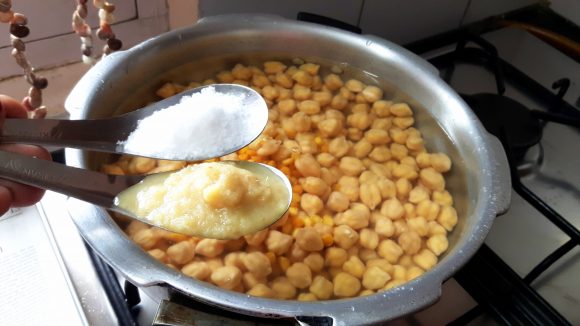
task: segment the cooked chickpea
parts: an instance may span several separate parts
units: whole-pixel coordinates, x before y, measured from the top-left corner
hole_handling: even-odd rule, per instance
[[[365,272],[363,276],[362,285],[367,289],[373,290],[377,290],[384,287],[387,282],[391,280],[391,276],[384,270],[377,266],[369,267]]]
[[[440,209],[440,205],[427,199],[418,203],[416,207],[416,213],[417,215],[425,217],[428,221],[432,221],[436,219],[439,215]]]
[[[333,166],[337,160],[336,159],[333,155],[332,155],[328,153],[324,152],[322,153],[321,153],[316,156],[316,160],[318,161],[320,165],[327,168]]]
[[[306,193],[301,196],[300,205],[300,207],[310,215],[314,215],[321,211],[324,207],[324,203],[322,201],[318,196],[307,193]]]
[[[290,282],[287,277],[281,276],[276,278],[271,282],[270,286],[276,295],[277,299],[284,299],[286,300],[294,298],[296,295],[296,288]]]
[[[396,198],[392,198],[384,201],[381,207],[381,214],[392,220],[398,219],[403,217],[405,213],[403,206],[400,201]]]
[[[351,176],[358,176],[365,168],[361,160],[355,157],[345,156],[340,159],[339,167],[342,172],[346,175]]]
[[[341,110],[345,109],[348,104],[348,99],[345,98],[339,94],[336,94],[332,99],[330,105],[331,108],[337,110]]]
[[[446,190],[444,191],[433,191],[432,196],[433,203],[434,202],[442,206],[452,206],[453,204],[453,199],[450,193]]]
[[[303,250],[311,252],[316,251],[320,251],[324,248],[324,244],[321,235],[312,227],[303,227],[305,228],[299,229],[295,237],[296,238],[296,242]]]
[[[300,111],[305,113],[306,114],[311,115],[318,114],[320,111],[320,103],[314,100],[303,100],[305,101],[300,101],[297,106]]]
[[[338,212],[342,212],[348,209],[350,203],[349,199],[347,195],[341,192],[333,191],[329,196],[326,204],[327,208],[333,211]]]
[[[449,171],[451,168],[451,161],[449,157],[445,154],[443,153],[434,153],[430,155],[430,162],[432,167],[438,172],[443,173]]]
[[[393,125],[399,128],[404,129],[405,129],[413,125],[415,121],[414,122],[414,118],[410,117],[394,117],[392,121]]]
[[[275,230],[270,230],[266,239],[266,246],[269,251],[274,253],[278,255],[282,255],[289,251],[292,244],[292,236],[283,233]]]
[[[423,249],[417,254],[413,256],[413,261],[420,267],[424,270],[428,270],[432,268],[437,262],[437,257],[433,252],[428,249]]]
[[[407,146],[396,143],[392,143],[390,147],[391,153],[393,157],[399,160],[400,160],[407,156],[408,155],[408,151]]]
[[[218,286],[225,289],[231,290],[235,288],[241,284],[242,277],[242,273],[237,267],[233,266],[222,266],[213,271],[210,277],[211,281]]]
[[[318,299],[322,300],[326,300],[332,297],[333,291],[333,283],[323,276],[317,274],[314,278],[308,290],[315,295]]]
[[[401,199],[402,200],[407,199],[408,196],[412,188],[412,185],[409,179],[404,178],[400,178],[402,179],[398,179],[395,183],[395,185],[397,192],[397,198]]]
[[[246,254],[241,257],[242,262],[244,267],[250,272],[258,277],[264,277],[268,275],[272,272],[272,268],[271,263],[267,256],[263,253],[258,251],[254,251]]]
[[[163,250],[159,249],[155,248],[157,249],[154,249],[147,251],[149,255],[156,259],[157,260],[165,263],[167,260],[167,255]]]
[[[416,216],[418,217],[409,218],[407,219],[407,223],[410,229],[415,232],[422,237],[424,237],[428,236],[429,232],[429,227],[427,221],[424,217],[420,216]]]
[[[299,84],[295,84],[292,89],[293,98],[296,100],[301,101],[310,100],[310,99],[312,95],[312,90],[308,87]],[[319,103],[314,101],[314,102],[318,104]]]
[[[335,228],[333,233],[334,237],[334,242],[340,247],[344,249],[349,249],[358,242],[359,236],[357,232],[348,225],[340,225]]]
[[[261,156],[268,156],[273,154],[278,151],[279,147],[280,149],[281,141],[279,140],[271,139],[267,139],[262,142],[262,143],[261,147],[257,150],[257,154]]]
[[[458,219],[456,209],[451,206],[442,206],[441,210],[437,219],[437,220],[447,231],[451,231],[457,223]]]
[[[404,251],[397,243],[390,239],[387,239],[380,242],[378,248],[378,253],[381,257],[386,259],[389,263],[393,264],[396,263]]]
[[[330,104],[332,99],[332,93],[328,91],[322,91],[318,92],[314,92],[311,98],[319,103],[321,107],[324,107]]]
[[[341,77],[336,74],[328,74],[324,79],[324,84],[330,91],[334,91],[339,89],[343,86],[343,82],[341,78]]]
[[[286,276],[290,283],[297,288],[302,289],[306,288],[310,286],[312,282],[312,274],[310,269],[305,263],[298,262],[291,265],[286,271]]]
[[[429,231],[429,235],[431,236],[438,235],[442,235],[446,236],[447,235],[447,231],[442,225],[435,221],[429,221],[428,223]]]
[[[295,166],[298,171],[305,177],[311,176],[316,177],[320,177],[320,166],[314,157],[310,154],[302,154],[295,162]]]
[[[325,137],[333,137],[338,135],[342,132],[343,128],[342,122],[337,119],[334,119],[330,118],[332,119],[327,119],[322,121],[317,124],[318,129],[321,135]]]
[[[379,239],[379,234],[373,230],[371,229],[364,229],[360,231],[360,235],[359,240],[362,247],[369,249],[375,249],[378,247]]]
[[[303,70],[298,70],[292,75],[292,79],[301,85],[306,86],[311,86],[313,82],[313,79],[311,75],[307,72]]]
[[[360,187],[359,194],[361,201],[371,210],[376,208],[382,201],[382,199],[379,187],[374,183],[362,183]]]
[[[264,71],[265,73],[270,74],[275,74],[281,72],[283,72],[287,67],[285,64],[279,61],[267,61],[263,63]]]
[[[365,271],[365,265],[359,257],[355,255],[351,255],[348,259],[343,265],[342,267],[343,271],[344,271],[354,276],[359,279],[362,278],[363,275]]]
[[[411,266],[407,269],[405,279],[406,281],[410,281],[424,274],[424,270],[417,266]]]
[[[350,227],[355,230],[359,230],[368,226],[370,218],[370,211],[363,205],[366,210],[353,208],[347,210],[342,213],[337,214],[335,217],[335,223],[338,225],[346,225]]]
[[[212,272],[212,271],[207,263],[203,261],[194,261],[182,267],[181,271],[185,274],[191,277],[202,281],[208,279]]]
[[[342,248],[338,247],[330,247],[326,250],[325,257],[325,264],[326,266],[335,267],[341,267],[348,258],[348,254],[346,250]]]
[[[400,234],[398,238],[398,243],[405,253],[412,255],[418,252],[421,248],[421,238],[416,231],[408,231]]]
[[[359,291],[361,287],[360,281],[355,277],[345,272],[339,272],[334,278],[333,283],[334,287],[333,291],[335,296],[340,297],[350,297],[356,295]]]
[[[385,179],[387,178],[385,176],[384,178],[377,181],[377,185],[381,193],[382,198],[384,199],[388,199],[396,197],[397,192],[395,183],[389,179]]]
[[[392,103],[393,102],[379,99],[378,100],[374,102],[371,109],[374,114],[378,117],[382,118],[390,116],[390,107]]]
[[[369,130],[365,132],[365,139],[370,143],[373,145],[384,145],[390,142],[390,138],[388,133],[386,130],[378,129],[369,129]]]
[[[349,79],[345,84],[346,89],[347,89],[352,92],[357,93],[362,92],[365,87],[365,85],[361,82],[359,80],[353,79]]]
[[[351,143],[343,136],[335,138],[329,142],[328,152],[337,158],[341,158],[347,154],[351,146]]]
[[[390,112],[397,117],[408,117],[412,116],[413,113],[411,109],[408,104],[404,103],[395,103],[390,106]]]
[[[294,99],[285,99],[278,102],[278,109],[281,113],[286,115],[290,115],[294,113],[297,107],[296,102]]]
[[[347,126],[359,129],[360,130],[365,130],[370,127],[370,126],[372,122],[371,116],[366,112],[356,112],[347,116],[346,123],[347,121]]]
[[[436,234],[428,238],[426,244],[428,249],[432,251],[436,256],[440,255],[448,249],[448,245],[449,245],[447,237],[443,234]]]
[[[424,187],[420,185],[418,185],[411,190],[409,194],[409,202],[415,204],[417,204],[421,202],[430,198],[430,195],[429,190]]]
[[[379,100],[383,97],[383,92],[379,87],[375,86],[367,86],[362,90],[362,94],[366,101],[370,102],[371,103],[375,102]]]
[[[317,273],[322,271],[324,267],[324,260],[323,256],[319,253],[312,252],[305,257],[303,261],[311,270],[313,272]]]
[[[385,218],[378,219],[375,225],[375,232],[380,235],[388,238],[389,237],[393,236],[395,233],[395,228],[394,224],[391,219],[385,217]]]
[[[151,229],[144,229],[137,231],[132,237],[133,241],[134,241],[142,248],[146,250],[152,249],[157,243],[159,239],[155,234],[153,230]]]
[[[172,263],[180,265],[183,265],[189,262],[194,258],[195,254],[195,245],[191,241],[185,240],[187,241],[182,241],[175,244],[171,246],[167,249],[167,255]]]
[[[207,257],[211,258],[219,256],[224,250],[224,245],[223,241],[214,239],[203,239],[195,246],[195,253]]]
[[[276,295],[274,291],[269,287],[265,284],[259,283],[246,292],[246,294],[253,296],[267,298],[274,298]]]

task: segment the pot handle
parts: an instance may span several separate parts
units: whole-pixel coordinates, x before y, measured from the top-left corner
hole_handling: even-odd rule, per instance
[[[492,177],[492,195],[494,200],[496,211],[496,216],[503,215],[509,208],[511,202],[512,186],[510,168],[509,162],[503,146],[500,140],[496,137],[494,135],[488,134],[489,142],[493,157],[494,167]]]

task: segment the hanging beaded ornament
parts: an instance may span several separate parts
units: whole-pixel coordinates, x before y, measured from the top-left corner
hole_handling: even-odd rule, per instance
[[[10,36],[12,48],[11,53],[17,63],[24,71],[24,75],[26,80],[31,87],[29,88],[28,95],[23,99],[22,104],[28,111],[29,118],[41,119],[45,117],[47,113],[46,107],[42,105],[42,90],[46,88],[48,84],[47,78],[34,74],[34,69],[26,57],[25,52],[26,45],[22,39],[28,36],[30,31],[27,25],[28,21],[26,16],[22,14],[13,12],[11,0],[0,0],[0,22],[5,23],[9,23]]]
[[[112,30],[111,25],[114,21],[113,13],[115,9],[115,5],[109,2],[101,0],[93,0],[94,7],[98,9],[99,23],[99,27],[96,33],[98,38],[106,42],[103,49],[103,57],[122,48],[122,43],[115,35]],[[72,20],[72,27],[75,32],[81,38],[81,47],[82,59],[84,63],[92,65],[96,63],[97,59],[93,55],[93,44],[91,27],[86,23],[86,19],[88,11],[87,6],[87,0],[77,0],[77,5],[76,9],[73,13]]]
[[[0,22],[10,24],[10,34],[12,49],[11,55],[15,58],[16,62],[24,71],[24,75],[26,80],[31,86],[26,97],[22,101],[23,106],[29,111],[29,118],[41,119],[45,117],[47,113],[46,107],[42,105],[42,90],[48,86],[48,80],[44,77],[36,75],[24,52],[26,47],[22,39],[26,37],[31,33],[27,26],[28,20],[26,16],[19,13],[15,13],[12,9],[12,0],[0,0]],[[122,48],[122,42],[115,35],[112,30],[111,25],[114,20],[113,13],[115,9],[115,5],[109,2],[102,0],[93,0],[93,5],[98,9],[99,23],[99,27],[96,33],[97,37],[106,42],[103,51],[103,57]],[[82,61],[86,64],[94,65],[97,60],[93,55],[93,47],[91,26],[87,24],[85,20],[87,16],[87,0],[77,0],[77,5],[72,17],[72,27],[76,34],[80,36],[81,44]]]

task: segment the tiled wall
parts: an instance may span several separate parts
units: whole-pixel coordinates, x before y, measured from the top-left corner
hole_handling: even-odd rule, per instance
[[[336,0],[314,1],[303,0],[293,1],[247,0],[199,0],[199,17],[228,13],[238,13],[259,12],[276,14],[294,20],[298,11],[310,12],[334,18],[361,27],[364,34],[373,34],[401,44],[405,44],[426,37],[459,27],[463,24],[469,23],[486,17],[503,13],[535,3],[540,0],[387,0]],[[576,0],[559,0],[563,1],[580,1]]]

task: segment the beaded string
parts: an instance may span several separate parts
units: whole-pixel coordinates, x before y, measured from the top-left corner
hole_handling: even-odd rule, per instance
[[[29,118],[40,119],[44,118],[47,113],[46,107],[42,105],[42,90],[48,86],[48,82],[46,78],[35,74],[34,69],[26,57],[25,52],[26,45],[22,39],[28,36],[30,31],[27,26],[28,20],[26,16],[19,13],[15,13],[12,9],[12,0],[0,0],[0,22],[10,24],[10,36],[12,48],[11,53],[17,63],[24,71],[24,75],[26,80],[31,87],[29,88],[28,95],[23,99],[22,104],[28,111]]]
[[[98,9],[99,23],[99,27],[96,33],[98,38],[106,42],[103,49],[103,57],[114,51],[121,49],[122,43],[115,35],[112,30],[111,25],[114,21],[113,13],[115,9],[115,5],[109,2],[102,0],[93,0],[94,7]],[[97,61],[93,56],[93,44],[91,27],[86,23],[87,11],[87,0],[77,0],[77,5],[76,9],[73,13],[72,20],[72,26],[74,31],[81,38],[81,45],[82,59],[85,64],[93,65]]]

